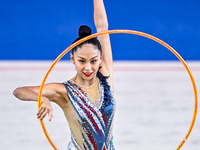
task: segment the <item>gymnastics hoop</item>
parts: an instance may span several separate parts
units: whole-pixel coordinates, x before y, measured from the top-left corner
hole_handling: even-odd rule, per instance
[[[195,99],[195,104],[193,118],[189,129],[186,135],[182,141],[176,149],[177,150],[179,150],[184,144],[187,140],[194,126],[197,114],[198,104],[198,97],[196,85],[192,74],[188,66],[184,60],[173,48],[163,41],[153,36],[143,32],[131,30],[123,30],[119,29],[117,30],[110,30],[97,33],[90,35],[74,43],[63,51],[54,61],[48,70],[41,84],[39,93],[38,98],[38,110],[40,107],[41,103],[42,91],[47,78],[51,71],[55,65],[65,54],[78,45],[84,42],[85,41],[98,36],[108,34],[119,33],[123,33],[139,35],[150,39],[155,41],[159,43],[165,47],[169,50],[181,61],[188,73],[190,77],[193,87]],[[43,120],[41,121],[40,121],[42,128],[47,139],[51,145],[54,149],[54,150],[58,150],[50,138],[45,127]]]

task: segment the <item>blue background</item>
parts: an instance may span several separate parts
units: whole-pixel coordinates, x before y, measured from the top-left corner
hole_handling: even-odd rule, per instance
[[[95,27],[93,21],[93,5],[92,0],[16,0],[0,0],[0,52],[1,50],[0,60],[53,60],[66,48],[71,45],[71,44],[78,35],[78,29],[80,25],[85,24],[90,26],[95,34]],[[109,22],[109,29],[127,29],[141,31],[157,37],[164,41],[174,48],[185,60],[200,60],[200,0],[142,0],[138,1],[132,0],[104,0],[105,5]],[[121,34],[112,34],[111,38],[114,60],[177,60],[177,58],[167,49],[158,43],[146,38],[135,35]],[[69,59],[69,54],[68,54],[62,59]]]

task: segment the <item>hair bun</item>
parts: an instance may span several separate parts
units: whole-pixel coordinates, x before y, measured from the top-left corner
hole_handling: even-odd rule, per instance
[[[82,25],[81,27],[80,25],[79,32],[79,37],[82,38],[87,37],[85,36],[91,35],[91,31],[92,32],[90,27],[86,26],[87,25]]]

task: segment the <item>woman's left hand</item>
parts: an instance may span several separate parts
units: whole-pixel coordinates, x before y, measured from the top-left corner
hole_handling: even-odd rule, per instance
[[[49,122],[51,122],[51,120],[53,117],[52,113],[53,111],[51,104],[48,98],[44,97],[42,97],[41,104],[41,105],[38,111],[37,116],[37,117],[40,121],[44,119],[44,118],[48,113],[49,118]]]

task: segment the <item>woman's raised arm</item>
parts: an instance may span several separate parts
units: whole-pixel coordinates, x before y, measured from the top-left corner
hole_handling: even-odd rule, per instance
[[[113,70],[113,62],[112,53],[111,49],[110,38],[108,34],[100,36],[99,35],[98,39],[100,42],[102,47],[103,57],[102,63],[101,66],[103,66],[104,69],[106,69],[105,75],[109,75],[112,76]],[[100,32],[108,30],[108,22],[103,0],[93,0],[94,6],[94,20],[97,32]]]

